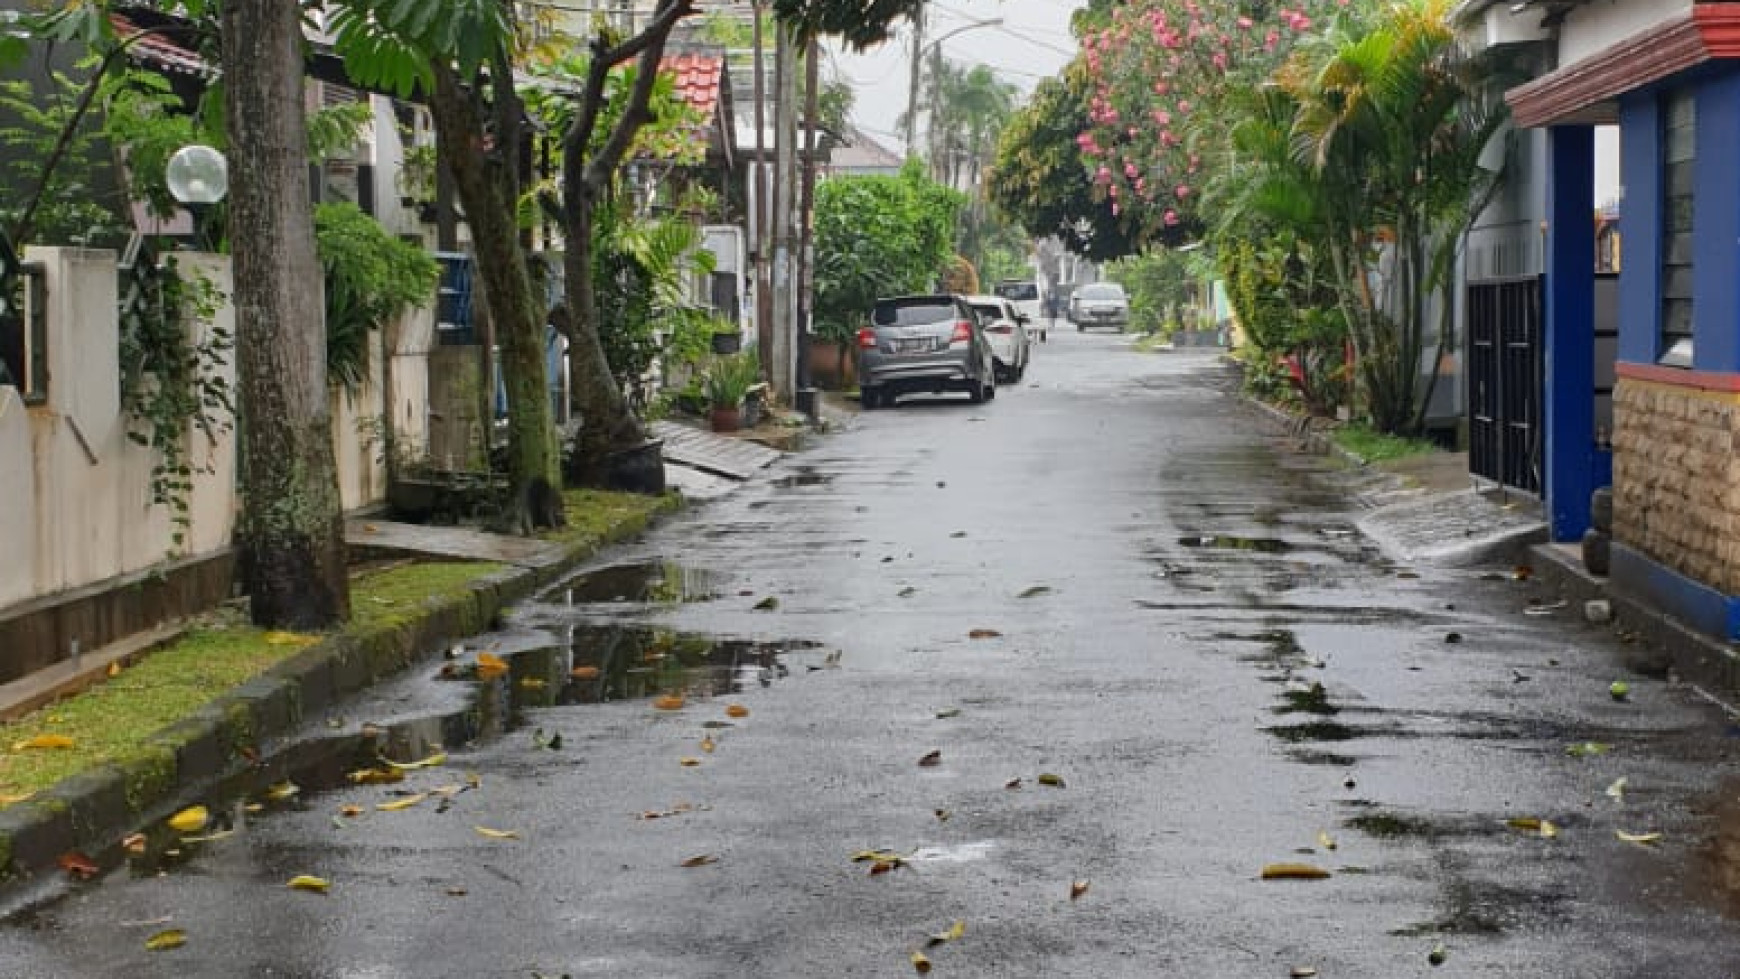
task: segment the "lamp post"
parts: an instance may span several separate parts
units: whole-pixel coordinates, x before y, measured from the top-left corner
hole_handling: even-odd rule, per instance
[[[919,96],[922,85],[923,63],[926,57],[932,57],[940,62],[942,42],[965,32],[982,28],[1000,26],[1005,22],[1000,17],[973,21],[947,31],[922,46],[915,44],[912,60],[905,131],[906,152],[909,157],[914,151],[916,124]],[[922,34],[922,21],[915,21],[915,40]]]
[[[192,217],[194,237],[201,245],[209,246],[204,237],[204,216],[211,206],[226,197],[228,187],[227,162],[223,154],[209,146],[194,144],[183,147],[173,154],[166,165],[165,178],[168,189],[175,199],[187,207]]]

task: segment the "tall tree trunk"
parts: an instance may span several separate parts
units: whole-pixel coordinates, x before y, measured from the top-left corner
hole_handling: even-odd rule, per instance
[[[653,494],[664,490],[663,460],[656,443],[651,443],[613,375],[601,341],[592,276],[593,230],[595,206],[611,190],[619,167],[641,127],[651,118],[648,106],[669,32],[678,21],[694,13],[694,0],[659,0],[650,22],[636,35],[612,47],[606,37],[595,38],[579,107],[564,138],[564,193],[565,275],[571,321],[569,357],[573,404],[581,419],[568,474],[571,481]],[[616,120],[601,146],[594,148],[593,138],[602,114],[609,72],[617,65],[632,58],[638,60],[635,81]]]
[[[333,625],[350,614],[342,510],[333,445],[325,362],[323,275],[316,253],[308,189],[300,6],[280,0],[228,0],[223,7],[223,54],[232,183],[228,206],[232,231],[237,364],[241,421],[243,508],[238,531],[242,568],[254,623],[268,627],[307,630]]]
[[[566,522],[553,488],[561,484],[561,467],[544,360],[544,326],[547,312],[534,291],[515,217],[518,191],[517,139],[510,135],[519,131],[520,102],[510,86],[496,85],[493,98],[496,139],[491,152],[478,152],[484,136],[483,118],[474,94],[466,90],[449,67],[437,63],[431,107],[440,146],[468,220],[484,298],[500,349],[501,372],[507,396],[509,505],[505,520],[510,528],[523,532]],[[505,56],[495,58],[495,77],[511,79]]]
[[[657,492],[662,490],[662,474],[655,485],[618,472],[613,464],[626,451],[642,446],[647,437],[612,371],[603,348],[596,310],[596,292],[592,278],[594,217],[597,200],[596,192],[581,178],[576,182],[572,154],[566,158],[567,188],[565,196],[567,247],[564,258],[566,286],[572,325],[569,353],[573,403],[581,422],[569,475],[574,482]],[[640,473],[645,480],[651,473]]]

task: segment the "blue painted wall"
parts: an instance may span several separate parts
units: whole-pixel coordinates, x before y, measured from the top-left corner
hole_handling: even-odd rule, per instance
[[[1624,253],[1619,285],[1621,315],[1618,357],[1621,362],[1653,364],[1659,355],[1659,300],[1662,223],[1662,195],[1659,105],[1653,92],[1624,97],[1620,105],[1622,179],[1625,192],[1623,203]]]
[[[1596,476],[1594,402],[1594,228],[1593,129],[1588,126],[1561,126],[1550,130],[1548,150],[1546,317],[1545,344],[1544,463],[1545,493],[1551,536],[1556,541],[1578,541],[1590,526],[1590,496]]]
[[[1695,327],[1694,369],[1729,373],[1740,369],[1740,175],[1736,169],[1740,164],[1740,73],[1726,73],[1701,81],[1697,96],[1698,120],[1695,183],[1697,205],[1694,229],[1696,264],[1694,287]]]

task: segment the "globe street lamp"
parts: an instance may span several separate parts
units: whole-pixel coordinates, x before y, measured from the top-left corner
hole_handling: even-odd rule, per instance
[[[226,196],[228,187],[227,162],[223,154],[209,146],[196,144],[183,147],[173,154],[166,165],[165,178],[169,192],[177,201],[186,206],[192,215],[194,235],[197,241],[205,244],[203,233],[204,217],[210,206],[221,201]]]

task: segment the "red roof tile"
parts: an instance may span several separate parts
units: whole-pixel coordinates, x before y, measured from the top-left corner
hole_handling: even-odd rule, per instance
[[[661,71],[674,76],[677,93],[692,107],[699,111],[707,122],[711,123],[717,114],[725,65],[724,58],[696,53],[681,53],[664,57],[661,63]]]
[[[158,34],[146,34],[131,44],[128,54],[131,58],[163,70],[198,76],[209,76],[214,74],[212,68],[197,54]],[[142,33],[142,29],[127,17],[119,14],[110,14],[110,21],[116,35],[124,41]]]

